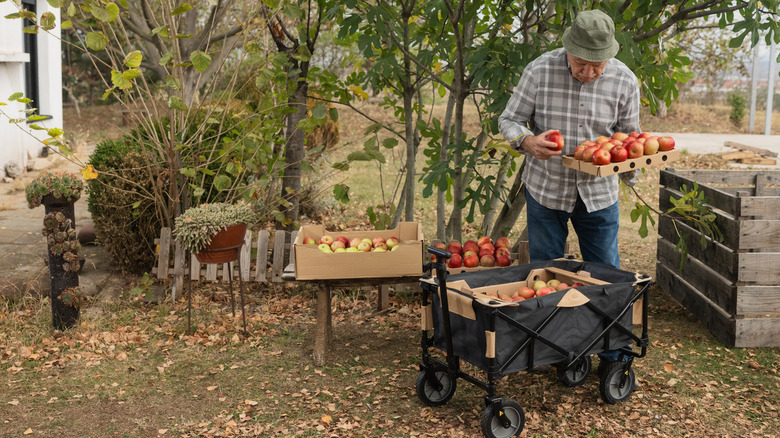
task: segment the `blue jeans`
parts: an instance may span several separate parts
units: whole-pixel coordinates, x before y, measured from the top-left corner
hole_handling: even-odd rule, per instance
[[[563,257],[568,234],[568,221],[571,220],[579,241],[580,250],[584,261],[597,263],[620,269],[620,260],[618,250],[619,206],[618,202],[604,209],[589,213],[579,195],[572,213],[560,210],[550,209],[539,204],[526,190],[526,202],[530,263],[545,261]],[[599,356],[602,361],[618,361],[620,352],[616,350],[601,352]]]
[[[527,222],[529,241],[529,251],[531,263],[550,260],[563,257],[566,242],[568,235],[568,223],[570,219],[578,237],[580,249],[584,261],[593,262],[614,267],[619,269],[620,261],[618,250],[619,206],[618,202],[609,207],[589,213],[579,195],[572,213],[550,209],[541,205],[526,191]]]

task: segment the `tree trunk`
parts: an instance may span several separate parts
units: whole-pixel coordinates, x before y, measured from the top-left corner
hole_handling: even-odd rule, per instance
[[[290,231],[296,228],[295,222],[298,220],[302,169],[301,165],[304,155],[305,132],[297,127],[298,123],[306,118],[308,83],[304,81],[297,84],[295,91],[291,94],[288,105],[296,111],[288,115],[287,124],[287,137],[285,153],[285,168],[282,180],[282,197],[286,202],[283,211],[285,218],[283,228]],[[305,77],[303,72],[300,77]]]
[[[525,199],[524,186],[522,182],[522,175],[526,161],[523,161],[516,175],[511,189],[507,196],[507,201],[502,208],[492,228],[491,236],[494,240],[503,235],[508,235],[518,218],[525,204]]]
[[[450,131],[455,103],[454,95],[450,92],[444,122],[442,123],[443,129],[440,148],[440,161],[445,162],[449,159],[449,153]],[[446,225],[447,225],[446,210],[446,192],[441,190],[437,190],[437,238],[442,241],[448,241]]]

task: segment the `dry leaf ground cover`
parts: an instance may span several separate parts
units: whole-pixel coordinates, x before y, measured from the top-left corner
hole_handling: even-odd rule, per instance
[[[327,365],[313,366],[314,289],[296,283],[280,286],[253,284],[248,292],[247,321],[250,336],[240,335],[241,317],[233,318],[224,285],[198,285],[193,296],[193,335],[187,335],[187,309],[185,300],[149,302],[140,295],[126,294],[113,304],[94,304],[85,311],[79,325],[63,333],[51,332],[48,300],[30,296],[18,301],[0,301],[0,436],[91,437],[478,437],[484,392],[460,379],[456,394],[446,406],[429,409],[418,400],[414,388],[420,357],[420,297],[410,289],[393,292],[389,312],[374,312],[375,290],[339,290],[332,300],[334,336]],[[774,437],[780,435],[780,361],[777,348],[726,349],[702,325],[658,287],[650,289],[650,343],[646,357],[634,361],[639,386],[628,401],[614,406],[603,404],[598,393],[598,380],[593,374],[582,387],[568,388],[559,383],[554,369],[547,367],[511,374],[501,381],[498,392],[519,402],[526,411],[525,437]],[[641,240],[627,214],[636,198],[629,192],[622,202],[623,220],[620,242],[624,269],[655,275],[655,233]],[[359,206],[351,205],[332,208],[319,219],[335,227],[367,227]],[[649,171],[640,180],[637,193],[652,205],[658,203],[657,171]],[[684,156],[679,168],[723,168],[725,164],[713,156]],[[463,364],[464,370],[479,375],[480,371]],[[367,171],[352,170],[359,179]]]

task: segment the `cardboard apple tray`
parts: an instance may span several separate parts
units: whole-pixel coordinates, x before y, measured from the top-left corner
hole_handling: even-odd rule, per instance
[[[633,159],[629,159],[620,163],[612,163],[604,165],[595,165],[591,163],[577,160],[571,155],[562,156],[562,162],[564,166],[597,176],[606,176],[626,172],[632,170],[648,167],[657,167],[664,166],[679,159],[681,154],[679,150],[673,148],[673,150],[662,152]]]
[[[305,225],[300,228],[294,243],[296,280],[316,280],[378,278],[412,276],[421,276],[423,265],[423,236],[421,224],[417,222],[401,222],[396,228],[388,230],[344,231],[328,231],[321,225]],[[319,250],[316,245],[304,245],[303,240],[307,237],[312,237],[317,241],[325,234],[335,237],[342,236],[349,238],[397,237],[400,243],[397,250],[388,252],[326,253]]]
[[[586,286],[608,284],[610,283],[591,277],[590,273],[586,271],[571,272],[560,268],[552,267],[533,269],[525,280],[514,282],[474,288],[462,288],[461,291],[473,295],[476,299],[496,305],[513,304],[497,300],[490,296],[501,295],[511,295],[522,287],[532,287],[535,282],[540,280],[546,282],[553,279],[557,279],[561,282],[571,285],[578,282]]]

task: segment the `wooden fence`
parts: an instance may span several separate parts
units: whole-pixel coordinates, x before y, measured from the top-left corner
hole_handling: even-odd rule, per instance
[[[233,279],[238,279],[239,274],[242,281],[267,282],[279,283],[288,280],[283,277],[285,269],[289,272],[294,272],[294,253],[292,245],[297,235],[297,231],[289,232],[279,230],[272,232],[265,230],[257,231],[247,230],[244,245],[241,250],[239,263],[232,263],[233,273]],[[170,228],[161,228],[160,238],[154,241],[159,245],[157,263],[151,272],[159,279],[174,277],[174,290],[181,291],[186,267],[184,249],[172,237]],[[201,264],[194,255],[190,255],[190,275],[193,280],[203,280],[207,281],[228,280],[228,263],[220,264]]]

